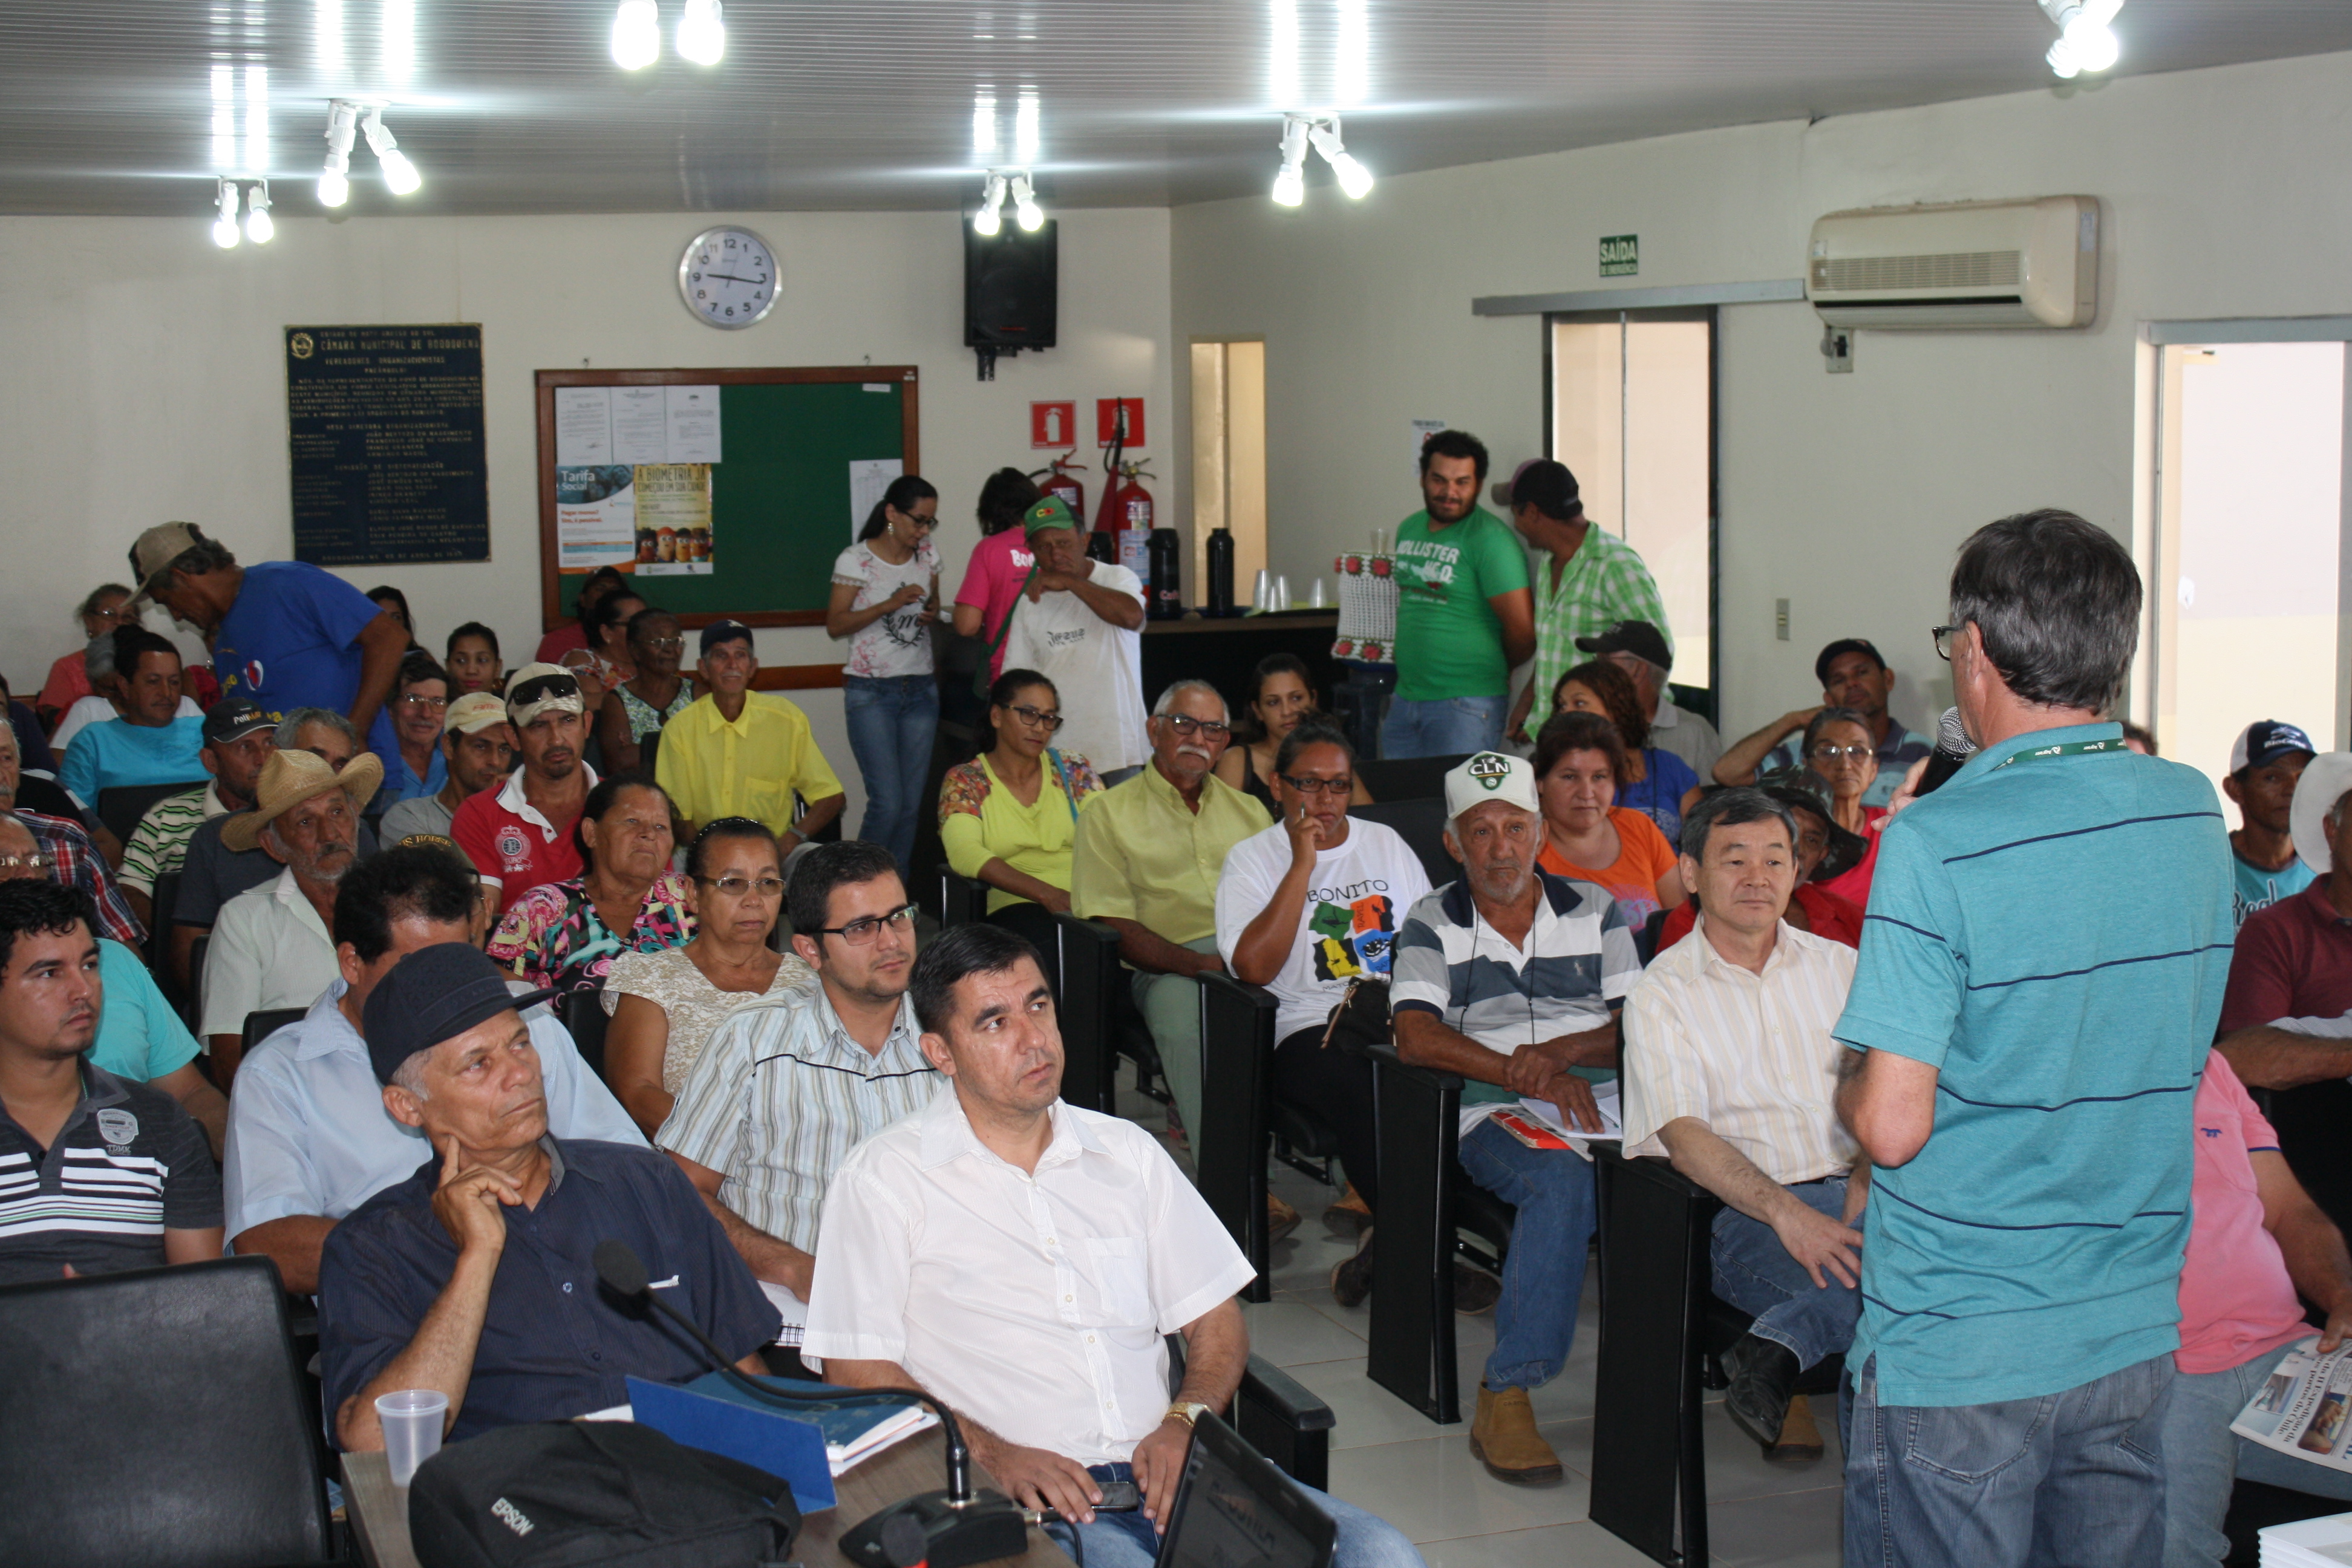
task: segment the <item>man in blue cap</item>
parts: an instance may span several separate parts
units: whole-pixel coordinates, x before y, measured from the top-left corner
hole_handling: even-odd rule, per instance
[[[2253,722],[2235,740],[2221,792],[2240,809],[2243,825],[2229,835],[2234,877],[2234,925],[2242,929],[2249,916],[2293,896],[2310,885],[2315,875],[2298,855],[2291,832],[2290,816],[2297,784],[2316,752],[2307,733],[2298,726],[2273,719]]]
[[[635,1316],[600,1292],[592,1253],[605,1239],[625,1241],[646,1263],[655,1289],[753,1373],[766,1370],[759,1350],[776,1337],[780,1321],[690,1184],[669,1160],[641,1147],[551,1136],[537,1054],[520,1012],[553,993],[510,994],[504,975],[472,946],[448,942],[411,952],[373,991],[364,1008],[366,1044],[389,1115],[425,1132],[436,1153],[408,1179],[372,1198],[328,1235],[320,1271],[320,1371],[339,1446],[352,1451],[383,1446],[374,1400],[386,1392],[434,1388],[447,1395],[452,1442],[504,1424],[572,1417],[627,1402],[626,1376],[682,1384],[710,1369],[682,1336]]]

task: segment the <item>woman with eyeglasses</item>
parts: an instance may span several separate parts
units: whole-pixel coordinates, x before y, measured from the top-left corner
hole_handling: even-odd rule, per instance
[[[1054,952],[1051,913],[1069,911],[1072,850],[1080,802],[1102,786],[1085,757],[1056,751],[1050,742],[1063,725],[1055,685],[1034,669],[1007,669],[991,688],[989,715],[994,739],[991,750],[945,773],[939,802],[940,838],[951,869],[990,884],[989,919],[1029,939],[1045,952]]]
[[[446,672],[426,653],[412,649],[402,661],[389,705],[395,744],[391,753],[382,757],[385,776],[375,804],[378,809],[438,795],[447,784],[447,763],[441,742],[450,689]]]
[[[494,630],[483,623],[469,621],[452,630],[446,642],[444,666],[450,679],[450,697],[455,699],[478,690],[503,695],[504,675],[499,642]]]
[[[66,713],[78,701],[95,693],[86,661],[87,644],[109,636],[121,624],[137,623],[138,616],[128,608],[133,591],[120,584],[105,584],[91,591],[73,611],[82,626],[86,644],[55,660],[33,705],[41,723],[53,731]]]
[[[1283,812],[1274,790],[1276,757],[1284,741],[1302,721],[1320,716],[1307,665],[1294,654],[1279,653],[1262,659],[1253,671],[1251,694],[1245,702],[1233,744],[1218,761],[1214,772],[1224,783],[1259,800],[1277,822]],[[1349,805],[1371,804],[1371,797],[1360,776],[1355,778]]]
[[[1533,763],[1547,839],[1538,862],[1552,874],[1598,884],[1613,898],[1629,923],[1638,931],[1656,910],[1675,909],[1686,900],[1676,851],[1647,816],[1614,803],[1630,765],[1616,726],[1601,714],[1572,710],[1551,718],[1538,732]]]
[[[1617,727],[1625,753],[1628,773],[1617,789],[1616,803],[1648,816],[1670,844],[1678,843],[1684,814],[1696,805],[1700,792],[1697,773],[1678,754],[1650,744],[1650,726],[1643,703],[1629,674],[1608,658],[1597,658],[1567,669],[1553,687],[1553,713],[1581,711],[1601,714]]]
[[[1801,751],[1805,778],[1829,797],[1835,826],[1868,841],[1863,858],[1853,868],[1820,883],[1826,889],[1865,910],[1879,847],[1880,828],[1888,813],[1888,807],[1863,805],[1863,795],[1876,777],[1878,767],[1875,747],[1866,717],[1854,708],[1825,707],[1815,715],[1805,730]]]
[[[625,633],[634,675],[617,685],[597,716],[597,732],[605,768],[617,773],[645,766],[644,743],[696,699],[689,679],[681,674],[684,637],[677,619],[667,612],[649,607],[632,616]]]
[[[624,1107],[650,1139],[668,1115],[709,1037],[725,1017],[750,1003],[814,978],[814,971],[798,956],[776,952],[770,944],[782,908],[783,884],[777,840],[769,827],[747,817],[715,820],[698,833],[687,853],[688,898],[698,929],[683,946],[619,955],[605,976],[602,1002],[611,1020],[605,1042],[605,1079]]]
[[[642,773],[607,775],[590,791],[573,831],[583,870],[580,877],[531,888],[507,908],[486,947],[488,956],[532,985],[568,991],[598,989],[617,956],[684,945],[695,932],[695,921],[687,884],[670,867],[673,846],[670,803],[665,792]]]
[[[931,633],[938,616],[939,556],[931,542],[939,504],[936,488],[916,475],[902,475],[889,484],[854,542],[835,559],[826,621],[827,636],[850,643],[843,679],[845,714],[853,752],[866,789],[866,805],[858,837],[889,849],[904,870],[910,861],[940,710]]]

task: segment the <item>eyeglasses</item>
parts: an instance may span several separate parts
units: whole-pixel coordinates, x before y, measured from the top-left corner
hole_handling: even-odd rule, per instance
[[[755,879],[731,875],[714,879],[696,879],[703,883],[730,897],[740,897],[749,892],[755,892],[762,897],[775,897],[782,894],[785,885],[782,878],[765,877]],[[865,938],[849,937],[853,942],[870,940],[870,934]],[[842,934],[845,934],[851,928],[841,928]],[[856,924],[872,922],[853,922],[853,926]]]
[[[1825,744],[1812,748],[1809,754],[1818,761],[1833,762],[1849,759],[1858,760],[1874,754],[1874,748],[1861,745],[1841,746]]]
[[[643,644],[652,651],[672,653],[682,652],[685,643],[682,636],[664,638],[646,638]]]
[[[1057,711],[1042,710],[1029,705],[1016,705],[1006,710],[1027,724],[1043,728],[1050,733],[1058,731],[1066,722],[1064,716]]]
[[[1933,628],[1931,633],[1936,651],[1940,658],[1948,662],[1951,657],[1951,638],[1961,627],[1955,626],[1940,626]]]
[[[57,858],[37,852],[27,856],[13,856],[0,857],[0,872],[24,870],[45,873],[56,868],[58,863]]]
[[[438,711],[446,709],[448,699],[445,697],[433,697],[416,693],[402,695],[398,700],[400,704],[412,710]]]
[[[867,917],[854,921],[840,928],[819,928],[814,934],[839,936],[851,946],[871,945],[886,925],[903,931],[910,928],[917,906],[911,902],[885,915]]]
[[[903,521],[919,532],[929,532],[937,527],[937,517],[924,517],[910,513],[898,513]]]
[[[1294,790],[1305,795],[1313,796],[1327,793],[1344,795],[1351,794],[1354,781],[1350,775],[1328,780],[1308,776],[1305,777],[1284,774],[1279,776]]]
[[[1167,714],[1162,716],[1179,739],[1189,739],[1197,731],[1206,740],[1216,742],[1227,741],[1231,735],[1231,728],[1226,722],[1200,721],[1180,714]]]
[[[136,622],[137,616],[127,608],[119,607],[111,609],[100,609],[89,612],[87,618],[103,623],[122,624]]]

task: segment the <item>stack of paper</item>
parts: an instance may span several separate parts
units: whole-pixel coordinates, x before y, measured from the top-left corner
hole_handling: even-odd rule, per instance
[[[1569,1127],[1557,1106],[1549,1100],[1523,1096],[1519,1105],[1526,1112],[1571,1142],[1584,1142],[1595,1139],[1622,1140],[1623,1134],[1619,1080],[1591,1084],[1596,1105],[1601,1115],[1602,1130],[1597,1134]]]
[[[935,1415],[924,1406],[902,1406],[844,1443],[833,1441],[833,1426],[827,1422],[827,1458],[833,1475],[837,1478],[868,1457],[940,1424]]]
[[[2259,1531],[2261,1568],[2344,1568],[2352,1563],[2352,1513],[2344,1513],[2266,1528]]]
[[[780,1312],[782,1326],[774,1343],[796,1348],[803,1342],[805,1328],[807,1305],[785,1287],[761,1279],[758,1283],[763,1293]]]

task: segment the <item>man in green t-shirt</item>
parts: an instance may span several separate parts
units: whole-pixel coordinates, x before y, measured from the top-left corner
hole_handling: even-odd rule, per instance
[[[1532,595],[1525,552],[1509,525],[1475,504],[1490,463],[1486,447],[1474,435],[1448,429],[1432,435],[1423,446],[1419,468],[1425,507],[1398,526],[1394,553],[1400,594],[1395,647],[1399,682],[1381,734],[1383,758],[1464,754],[1498,747],[1507,708],[1511,668],[1533,656],[1536,647]]]

